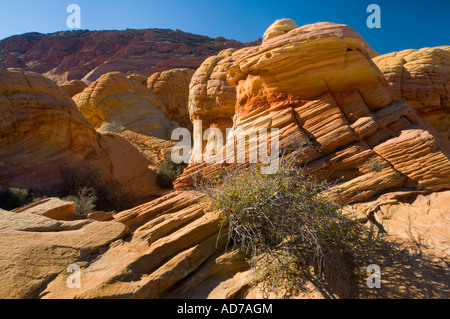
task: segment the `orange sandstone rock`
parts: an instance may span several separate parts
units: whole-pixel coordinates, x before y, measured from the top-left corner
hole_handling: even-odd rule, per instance
[[[279,129],[281,149],[293,144],[305,145],[296,160],[306,165],[307,171],[321,179],[341,182],[336,186],[342,193],[335,199],[341,204],[363,201],[389,190],[401,188],[439,190],[450,188],[450,170],[449,143],[427,130],[424,124],[407,102],[397,101],[383,75],[371,60],[376,54],[360,35],[347,26],[330,23],[315,23],[278,34],[264,40],[261,46],[243,50],[227,71],[227,82],[237,88],[234,123],[229,122],[228,127],[233,127],[235,135],[244,134],[253,128]],[[180,189],[190,185],[197,174],[208,175],[215,171],[214,167],[203,164],[189,166],[175,184]],[[208,111],[214,108],[199,108],[203,117],[214,123],[216,117],[221,117],[219,111]],[[204,96],[202,90],[191,91],[190,99],[193,110],[194,102]],[[230,101],[234,92],[230,90]]]
[[[450,139],[450,100],[449,96],[450,86],[450,46],[441,46],[432,48],[425,48],[417,50],[407,50],[391,53],[373,58],[373,60],[383,73],[389,83],[396,98],[408,101],[414,108],[420,117],[427,123],[433,126],[448,139]]]
[[[153,92],[143,85],[119,72],[112,72],[102,76],[82,92],[73,98],[80,111],[99,132],[106,134],[118,134],[124,137],[134,145],[150,162],[151,168],[156,168],[164,159],[166,154],[174,144],[170,139],[171,130],[176,126],[165,117],[166,108],[161,101]]]
[[[54,191],[64,184],[63,171],[67,166],[74,169],[84,166],[98,172],[106,181],[114,179],[120,182],[137,196],[147,196],[159,190],[156,184],[156,173],[149,168],[150,162],[144,157],[126,140],[120,136],[114,137],[99,134],[78,110],[74,102],[55,83],[41,75],[16,69],[0,70],[0,109],[2,116],[0,127],[0,186],[4,188],[13,187],[36,189],[43,191]]]
[[[22,213],[35,214],[47,217],[56,220],[62,220],[69,221],[73,220],[80,219],[74,212],[75,207],[75,203],[70,201],[62,200],[58,198],[47,198],[35,203],[34,203],[23,208],[12,210],[16,213]]]
[[[87,87],[86,83],[80,80],[72,80],[60,85],[60,87],[62,90],[63,91],[71,97],[75,96],[76,94],[80,93]]]
[[[189,85],[194,72],[192,69],[174,69],[156,73],[149,77],[146,86],[156,94],[164,105],[165,114],[168,119],[176,122],[182,126],[192,130],[192,124],[189,117],[188,103],[189,97]]]
[[[267,37],[261,46],[246,49],[235,55],[230,51],[206,60],[193,77],[191,84],[189,110],[192,119],[203,119],[206,127],[217,127],[223,130],[229,125],[237,132],[247,132],[253,128],[279,128],[281,147],[288,146],[297,141],[304,146],[302,151],[288,154],[319,179],[338,180],[339,197],[335,200],[342,204],[365,201],[393,191],[426,192],[450,188],[449,142],[430,133],[409,103],[396,99],[381,72],[372,61],[375,54],[359,35],[347,26],[328,23],[317,23]],[[66,289],[67,274],[58,262],[51,279],[35,283],[40,288],[38,298],[122,298],[195,297],[226,298],[254,296],[258,293],[250,289],[250,274],[241,254],[234,252],[224,253],[226,224],[220,225],[225,217],[199,203],[200,198],[196,192],[178,190],[144,205],[114,215],[114,221],[101,223],[109,228],[124,223],[130,232],[106,246],[98,254],[84,255],[75,260],[81,264],[83,283],[80,289]],[[421,287],[416,279],[425,273],[415,271],[407,277],[391,276],[383,271],[383,285],[388,286],[388,297],[422,297],[431,290]],[[192,185],[192,176],[199,173],[205,176],[217,169],[211,165],[195,165],[191,163],[176,183],[179,188]],[[94,122],[104,126],[106,112],[92,111]],[[427,201],[425,209],[436,207],[428,200],[445,201],[446,196],[431,196],[417,202]],[[35,296],[30,290],[14,291],[8,296]],[[38,255],[37,260],[59,259],[58,255]],[[435,214],[425,221],[426,226],[435,223]],[[38,271],[29,276],[35,281],[43,275]],[[439,247],[444,247],[441,236],[435,236]],[[409,289],[403,290],[398,283],[399,277]],[[19,250],[19,256],[29,257],[29,253]],[[406,267],[396,267],[396,271],[402,272]],[[413,234],[423,231],[416,227]],[[438,222],[437,227],[442,232],[442,225]],[[96,95],[94,86],[90,95]],[[8,255],[7,262],[15,259]]]

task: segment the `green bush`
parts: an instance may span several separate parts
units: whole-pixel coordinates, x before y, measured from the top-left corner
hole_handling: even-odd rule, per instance
[[[16,188],[8,188],[0,191],[0,208],[7,210],[11,210],[13,209],[22,207],[34,201],[34,193],[28,189]]]
[[[262,174],[259,166],[255,165],[243,170],[226,174],[223,179],[203,181],[198,190],[206,195],[204,200],[212,209],[223,213],[227,216],[229,240],[249,255],[248,261],[255,271],[255,283],[268,294],[275,294],[281,297],[287,297],[304,289],[306,281],[313,281],[323,286],[332,287],[334,283],[338,285],[345,283],[349,286],[354,285],[355,275],[365,254],[363,226],[342,215],[339,206],[328,200],[324,194],[331,188],[328,184],[316,182],[305,176],[301,168],[294,167],[287,165],[280,167],[276,174],[268,175]]]

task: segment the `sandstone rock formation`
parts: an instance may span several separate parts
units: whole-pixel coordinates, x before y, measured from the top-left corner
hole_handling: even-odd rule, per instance
[[[134,73],[134,74],[129,75],[127,76],[128,78],[136,81],[140,83],[141,84],[146,86],[147,84],[148,77]]]
[[[297,24],[294,21],[290,19],[281,19],[276,21],[265,31],[263,38],[263,42],[277,36],[284,34],[294,29],[298,28]]]
[[[340,180],[341,193],[337,199],[341,204],[363,201],[389,190],[402,188],[435,190],[448,189],[450,185],[450,171],[449,144],[426,130],[421,120],[408,103],[396,100],[382,74],[371,60],[376,54],[360,36],[347,26],[330,23],[307,25],[265,40],[261,46],[248,49],[237,58],[226,74],[228,83],[236,87],[237,98],[235,120],[228,127],[234,127],[234,135],[247,134],[248,130],[262,128],[280,130],[280,145],[282,149],[295,142],[305,145],[297,160],[301,163],[307,163],[307,170],[319,178],[333,181]],[[177,189],[191,185],[193,177],[204,164],[189,167],[176,183]],[[191,90],[191,102],[202,96]],[[218,112],[206,112],[213,121]],[[209,174],[213,168],[208,167],[203,170],[204,175]],[[191,116],[195,116],[195,108],[190,108]]]
[[[431,252],[436,256],[444,260],[448,258],[448,251],[450,248],[450,232],[449,223],[450,201],[450,191],[444,191],[424,195],[419,192],[416,194],[405,194],[401,192],[394,193],[390,193],[383,195],[375,201],[352,205],[346,208],[349,210],[354,209],[365,214],[369,218],[374,218],[378,222],[378,226],[391,235],[396,236],[404,240],[409,240],[426,251]]]
[[[0,275],[7,280],[0,290],[1,295],[10,298],[144,298],[225,298],[262,297],[257,287],[252,287],[252,274],[245,260],[245,255],[233,249],[225,250],[226,228],[219,223],[225,217],[215,212],[210,212],[205,206],[198,203],[201,198],[195,192],[179,191],[162,197],[154,201],[115,215],[113,221],[99,223],[86,220],[74,222],[56,222],[43,217],[27,214],[21,215],[4,211],[0,212],[1,245],[3,258],[1,267],[7,264],[11,265]],[[396,228],[391,237],[403,232],[408,237],[409,228],[416,237],[421,235],[419,228],[439,228],[441,235],[425,237],[440,248],[445,247],[448,243],[446,219],[439,215],[448,213],[445,202],[449,192],[435,195],[436,203],[428,202],[433,197],[419,197],[410,205],[399,198],[392,200],[397,194],[391,194],[390,201],[364,204],[373,211],[359,207],[360,211],[368,213],[367,220],[374,211],[388,231]],[[367,297],[402,298],[446,297],[447,291],[439,285],[445,284],[445,273],[439,272],[443,268],[409,267],[399,267],[398,261],[385,260],[383,271],[383,288],[379,295],[372,295],[362,288]],[[80,267],[82,284],[79,289],[70,289],[67,285],[69,274],[66,269],[71,263]],[[312,286],[304,298],[321,298],[326,297]],[[412,261],[402,252],[389,258],[402,257],[401,263]],[[27,236],[34,236],[36,245],[20,245],[28,242]],[[56,245],[66,243],[60,250],[48,249],[48,245]],[[421,282],[418,275],[432,280],[433,284]],[[420,209],[432,209],[430,217],[421,213]],[[32,258],[36,267],[31,267],[23,261]],[[12,254],[4,248],[9,243],[16,254]],[[411,220],[408,215],[413,216],[413,228],[409,227]],[[14,286],[13,278],[23,286]],[[374,206],[381,207],[381,213],[374,210]],[[443,263],[438,254],[437,265]],[[417,264],[423,259],[413,259]],[[389,228],[385,225],[401,225]],[[365,279],[360,286],[365,287]]]
[[[71,97],[75,96],[76,94],[80,93],[87,87],[86,83],[80,80],[72,80],[60,85],[61,90],[70,96]]]
[[[418,50],[406,50],[375,57],[374,61],[383,73],[391,87],[395,98],[408,101],[414,108],[420,117],[427,123],[434,127],[448,139],[450,139],[450,100],[449,96],[450,88],[450,46],[440,46],[442,47],[426,48]]]
[[[189,97],[189,85],[194,72],[192,69],[173,69],[168,71],[158,72],[149,77],[146,86],[156,94],[164,105],[165,114],[168,119],[176,122],[182,126],[192,130],[192,124],[189,117],[188,105]]]
[[[51,219],[68,221],[75,220],[79,219],[74,210],[75,208],[75,203],[73,202],[62,200],[58,198],[47,198],[40,201],[30,205],[23,208],[13,210],[13,212],[18,213],[35,214],[50,218]]]
[[[0,278],[2,285],[0,292],[0,298],[31,298],[37,296],[40,289],[61,272],[67,273],[68,267],[79,259],[94,253],[111,242],[124,236],[127,232],[127,228],[124,224],[112,222],[108,223],[95,222],[84,220],[70,222],[53,220],[46,217],[27,213],[16,213],[0,210],[0,253],[2,257],[0,261]]]
[[[176,68],[197,68],[205,58],[229,47],[240,48],[246,45],[237,41],[220,38],[213,39],[208,37],[183,32],[179,30],[174,31],[170,30],[158,29],[132,30],[128,29],[123,31],[66,31],[49,34],[29,33],[10,37],[0,41],[0,68],[18,68],[43,74],[60,84],[72,80],[83,80],[90,83],[98,79],[101,75],[114,71],[119,71],[128,75],[137,73],[147,77],[154,73]]]
[[[126,138],[146,156],[152,168],[156,167],[165,159],[165,155],[175,143],[170,140],[171,131],[176,126],[165,117],[164,112],[166,112],[165,106],[153,92],[143,85],[119,72],[112,72],[102,76],[82,92],[73,98],[81,112],[94,127],[104,134],[116,133]]]
[[[232,278],[237,270],[245,270],[244,255],[235,251],[222,255],[226,237],[217,238],[223,216],[206,210],[203,206],[196,204],[199,199],[193,192],[176,192],[131,210],[115,215],[113,221],[103,222],[95,222],[88,220],[72,222],[57,222],[41,216],[0,211],[0,237],[2,257],[0,261],[2,285],[0,289],[0,296],[11,298],[108,298],[153,298],[172,295],[172,290],[177,287],[177,295],[187,297],[208,296],[208,286],[216,286],[218,282]],[[81,268],[81,288],[71,289],[66,285],[69,274],[66,268],[73,263]],[[205,290],[198,289],[200,284],[205,284]],[[56,244],[60,249],[49,249]],[[194,290],[197,295],[190,295],[190,290]],[[31,265],[26,260],[34,260]],[[30,240],[34,241],[24,246]],[[189,277],[187,281],[182,280]]]
[[[74,102],[54,83],[41,75],[16,69],[0,70],[0,109],[2,116],[0,127],[0,186],[4,188],[13,187],[34,189],[53,192],[64,184],[63,171],[66,167],[76,168],[82,165],[89,167],[107,180],[115,179],[125,185],[139,196],[147,196],[160,188],[156,186],[156,173],[149,168],[149,161],[145,158],[126,140],[119,136],[103,136],[98,134],[78,110]]]
[[[240,50],[232,49],[228,49],[221,52],[216,56],[212,56],[205,60],[193,75],[190,85],[189,100],[189,112],[191,121],[202,120],[202,132],[209,128],[219,128],[224,136],[226,135],[226,128],[233,128],[233,117],[235,113],[236,95],[236,89],[227,82],[226,73],[236,59],[249,48],[244,48]],[[204,141],[204,147],[208,141]]]
[[[0,149],[0,179],[2,187],[47,188],[61,183],[61,175],[57,168],[61,165],[69,165],[82,161],[89,164],[95,165],[108,157],[107,152],[100,146],[98,136],[94,129],[79,112],[70,97],[65,95],[58,86],[41,75],[16,69],[0,70],[0,106],[2,115]]]
[[[448,244],[448,211],[445,203],[450,187],[450,148],[448,141],[428,130],[410,104],[395,97],[383,75],[371,60],[376,54],[356,32],[344,25],[321,23],[295,28],[292,20],[274,24],[292,26],[291,30],[274,27],[261,45],[238,51],[229,50],[207,59],[194,75],[191,82],[189,106],[190,118],[204,120],[203,127],[232,128],[235,135],[259,128],[279,128],[281,148],[295,146],[287,153],[319,180],[333,180],[339,193],[335,200],[341,204],[354,203],[361,221],[380,227],[412,245],[420,238],[426,238],[425,244],[433,244],[437,251],[445,251]],[[259,296],[251,284],[251,273],[242,253],[226,248],[226,222],[221,214],[211,211],[203,204],[198,193],[182,189],[193,184],[194,176],[214,174],[223,163],[216,165],[191,163],[176,183],[176,191],[140,206],[114,215],[113,220],[101,223],[87,221],[57,224],[40,216],[28,215],[17,224],[14,213],[0,211],[0,229],[8,236],[0,236],[3,248],[11,242],[17,254],[2,252],[7,271],[0,274],[7,278],[27,279],[28,284],[17,289],[10,279],[0,289],[2,295],[12,297],[65,298],[226,298]],[[372,292],[363,291],[369,297],[412,298],[438,297],[449,298],[444,258],[431,265],[422,263],[422,254],[402,260],[390,250],[381,253],[379,262],[383,264],[383,289]],[[138,87],[125,77],[114,73],[103,77],[74,99],[84,101],[88,117],[96,127],[105,127],[109,115],[115,117],[116,108],[129,109],[131,104],[122,95],[122,87]],[[55,249],[29,250],[21,244],[32,239],[24,237],[42,227],[61,231],[39,233],[38,244],[45,238],[49,244],[68,241],[64,229],[75,229],[67,247],[76,247],[64,263],[60,255],[68,252]],[[83,283],[80,289],[67,289],[67,261],[80,266]],[[29,271],[21,262],[35,258],[37,265],[53,265],[50,270],[43,266]],[[139,111],[147,103],[156,106],[146,99],[133,97]],[[83,231],[90,234],[82,244],[77,241]],[[96,228],[102,224],[101,239],[96,238]],[[411,221],[412,239],[404,227]],[[126,115],[117,118],[132,125]],[[433,235],[426,237],[423,232],[430,228]],[[33,218],[42,218],[37,229]],[[113,83],[111,90],[105,81]],[[364,279],[360,287],[367,287]]]

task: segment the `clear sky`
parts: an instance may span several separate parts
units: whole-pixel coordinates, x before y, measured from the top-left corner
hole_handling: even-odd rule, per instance
[[[81,8],[81,28],[92,30],[112,30],[154,28],[178,29],[187,32],[215,37],[221,36],[245,42],[255,40],[263,35],[264,31],[277,19],[288,18],[294,19],[299,26],[320,21],[328,21],[347,24],[361,34],[370,45],[378,52],[385,53],[411,48],[419,48],[429,46],[450,45],[450,0],[323,0],[297,0],[293,1],[273,0],[219,0],[95,0],[0,0],[0,39],[13,35],[34,31],[44,33],[68,30],[66,23],[68,15],[66,9],[69,4],[78,4]],[[381,29],[369,29],[366,24],[367,17],[371,14],[366,12],[367,6],[373,3],[381,6]]]

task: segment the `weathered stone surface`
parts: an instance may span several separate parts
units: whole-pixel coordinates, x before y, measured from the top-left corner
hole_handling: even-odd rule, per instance
[[[450,46],[439,46],[441,47],[427,48],[416,50],[411,49],[392,53],[376,57],[373,60],[383,73],[391,87],[395,98],[408,101],[414,108],[420,117],[427,123],[433,126],[448,139],[450,139],[450,100],[449,96],[450,88]]]
[[[226,75],[228,70],[236,59],[239,56],[249,49],[245,48],[240,50],[228,49],[221,52],[216,56],[208,57],[196,71],[193,76],[190,84],[189,103],[189,112],[191,121],[202,120],[202,128],[200,128],[202,132],[209,128],[219,128],[225,137],[226,129],[233,127],[233,117],[235,113],[236,95],[236,89],[228,83]],[[207,141],[204,141],[203,146],[206,146]]]
[[[124,137],[134,145],[150,162],[149,166],[154,169],[164,160],[164,156],[175,143],[169,140],[171,131],[176,126],[165,117],[165,106],[153,92],[143,85],[119,72],[112,72],[102,76],[82,92],[73,98],[82,114],[103,134],[118,134]]]
[[[121,223],[113,222],[103,223],[84,220],[68,222],[52,220],[46,217],[27,213],[16,213],[0,210],[0,270],[0,279],[2,283],[0,290],[0,298],[30,298],[35,297],[39,294],[39,290],[54,279],[57,274],[62,273],[69,275],[67,268],[115,240],[124,236],[127,232],[127,227]],[[64,282],[64,287],[70,290]]]
[[[384,200],[393,207],[388,210],[379,202],[369,206],[370,213],[358,205],[358,220],[383,225],[394,236],[405,232],[403,226],[397,227],[396,221],[413,220],[413,238],[426,238],[436,249],[444,252],[448,244],[447,222],[441,220],[443,211],[445,219],[447,194],[442,191],[450,188],[449,143],[427,129],[421,119],[407,102],[396,100],[382,73],[371,60],[376,54],[359,35],[346,26],[329,23],[317,23],[268,37],[261,46],[245,49],[240,52],[228,51],[206,60],[193,77],[190,92],[190,119],[204,119],[204,127],[233,128],[235,133],[247,133],[253,128],[279,128],[281,147],[304,145],[302,150],[288,154],[318,179],[335,181],[340,191],[336,201],[342,204]],[[227,229],[224,217],[201,203],[197,192],[178,190],[151,202],[115,215],[113,221],[94,225],[126,225],[130,233],[112,242],[103,243],[101,251],[95,253],[90,250],[83,256],[70,259],[81,267],[82,285],[80,289],[68,289],[66,283],[68,275],[61,267],[53,271],[51,279],[36,283],[32,288],[17,292],[7,285],[13,296],[49,298],[206,298],[236,298],[261,296],[256,288],[251,288],[251,273],[241,254],[235,251],[225,251]],[[379,256],[383,266],[383,288],[372,294],[365,289],[363,295],[397,298],[448,297],[444,267],[440,258],[433,270],[419,259],[397,259],[387,249]],[[216,166],[191,163],[177,182],[177,188],[192,186],[194,174],[207,175],[218,171]],[[400,193],[414,194],[434,191],[442,192],[409,202],[400,200]],[[93,118],[97,127],[106,123],[106,116],[96,114]],[[425,278],[426,271],[416,271],[417,264],[429,272]],[[60,260],[58,255],[51,255],[48,259]],[[312,295],[321,296],[312,286]],[[111,93],[98,95],[106,98],[115,94]],[[28,256],[17,248],[18,256]],[[417,275],[428,282],[417,282]],[[89,88],[94,96],[96,84]],[[429,228],[433,235],[424,236]],[[5,262],[14,259],[8,254]],[[60,227],[75,227],[64,223]],[[366,277],[360,287],[366,287]]]
[[[284,34],[294,29],[298,28],[297,24],[291,19],[281,19],[276,21],[268,28],[264,34],[263,38],[263,42],[277,36]]]
[[[410,194],[394,193],[385,194],[375,201],[352,205],[346,209],[355,209],[368,215],[373,215],[376,219],[380,228],[392,236],[396,236],[404,240],[411,241],[426,252],[431,253],[436,257],[440,257],[445,259],[449,258],[448,252],[450,248],[450,191],[444,191],[424,195],[411,193]]]
[[[108,221],[113,220],[113,215],[112,213],[102,212],[95,212],[87,215],[87,218],[90,219],[98,221]]]
[[[127,76],[128,78],[136,81],[143,85],[146,85],[147,83],[148,77],[142,75],[136,74],[132,74]]]
[[[450,284],[448,276],[449,252],[450,192],[446,191],[426,194],[422,191],[398,191],[380,196],[377,200],[345,207],[343,211],[356,212],[362,216],[366,216],[366,220],[359,219],[377,231],[378,235],[388,239],[390,243],[377,252],[377,264],[382,265],[382,288],[374,290],[361,289],[361,298],[432,298],[447,299],[450,293]]]
[[[47,198],[32,204],[20,209],[13,210],[13,212],[18,213],[23,213],[40,215],[46,217],[56,220],[62,220],[69,221],[79,219],[74,211],[75,207],[75,203],[73,202],[62,200],[58,198]]]
[[[165,114],[168,119],[176,122],[182,126],[192,130],[192,124],[189,117],[188,105],[189,95],[189,85],[194,72],[192,69],[173,69],[168,71],[158,72],[149,77],[147,81],[147,87],[155,93],[164,105]]]
[[[237,91],[229,90],[231,102],[236,91],[234,122],[229,121],[226,127],[233,128],[234,136],[247,135],[253,130],[278,128],[280,133],[280,146],[282,150],[294,144],[303,146],[301,154],[293,153],[298,164],[306,164],[306,170],[321,179],[340,182],[336,187],[341,193],[335,198],[341,204],[363,201],[393,189],[407,188],[434,191],[450,188],[450,147],[446,141],[430,132],[408,103],[396,100],[382,73],[372,62],[372,58],[377,55],[361,37],[349,27],[332,23],[316,23],[291,30],[264,40],[261,46],[242,50],[227,71],[227,80]],[[223,165],[209,166],[203,163],[189,166],[175,184],[178,189],[191,185],[194,177],[200,174],[207,176]],[[199,108],[203,117],[214,123],[216,117],[221,118],[219,111],[213,108]],[[191,118],[195,111],[195,102],[203,97],[204,91],[191,90],[190,101]],[[234,114],[230,103],[228,119]],[[250,149],[247,154],[256,153],[258,149]],[[195,83],[195,74],[191,86]],[[227,143],[234,143],[233,139]]]
[[[163,112],[165,110],[163,105],[157,96],[151,91],[136,81],[131,79],[119,72],[114,72],[103,75],[98,81],[96,81],[81,93],[75,96],[74,99],[79,109],[92,125],[99,129],[105,121],[118,125],[128,126],[132,125],[137,130],[142,132],[148,123],[148,129],[152,135],[162,137],[167,137],[167,132],[171,127],[170,122],[165,119]]]
[[[101,147],[99,138],[94,129],[79,112],[70,97],[63,93],[59,87],[51,81],[40,75],[15,69],[0,70],[0,108],[2,116],[0,128],[0,180],[2,187],[50,188],[63,182],[59,168],[65,165],[73,165],[81,162],[105,170],[105,166],[98,163],[107,160],[109,154]]]
[[[68,274],[62,273],[46,286],[45,290],[41,292],[40,297],[47,298],[154,298],[158,297],[171,288],[178,282],[197,270],[207,259],[223,247],[225,237],[218,239],[217,235],[220,228],[220,222],[223,218],[220,214],[209,212],[195,202],[198,200],[193,192],[178,192],[166,196],[153,202],[113,216],[115,221],[125,223],[131,231],[131,235],[110,245],[95,261],[82,265],[81,272],[83,283],[81,289],[67,289],[64,284]]]
[[[0,186],[4,188],[12,187],[36,189],[43,191],[55,191],[64,184],[63,171],[66,167],[75,168],[82,166],[98,172],[106,181],[117,180],[138,196],[146,196],[159,189],[156,185],[156,173],[149,168],[150,162],[126,140],[119,136],[103,136],[97,133],[94,128],[82,115],[73,101],[54,83],[41,75],[16,69],[0,70],[0,111],[2,115],[0,123]]]
[[[76,94],[80,93],[87,87],[86,83],[80,80],[72,80],[60,85],[61,90],[70,96],[71,97],[75,96]]]

